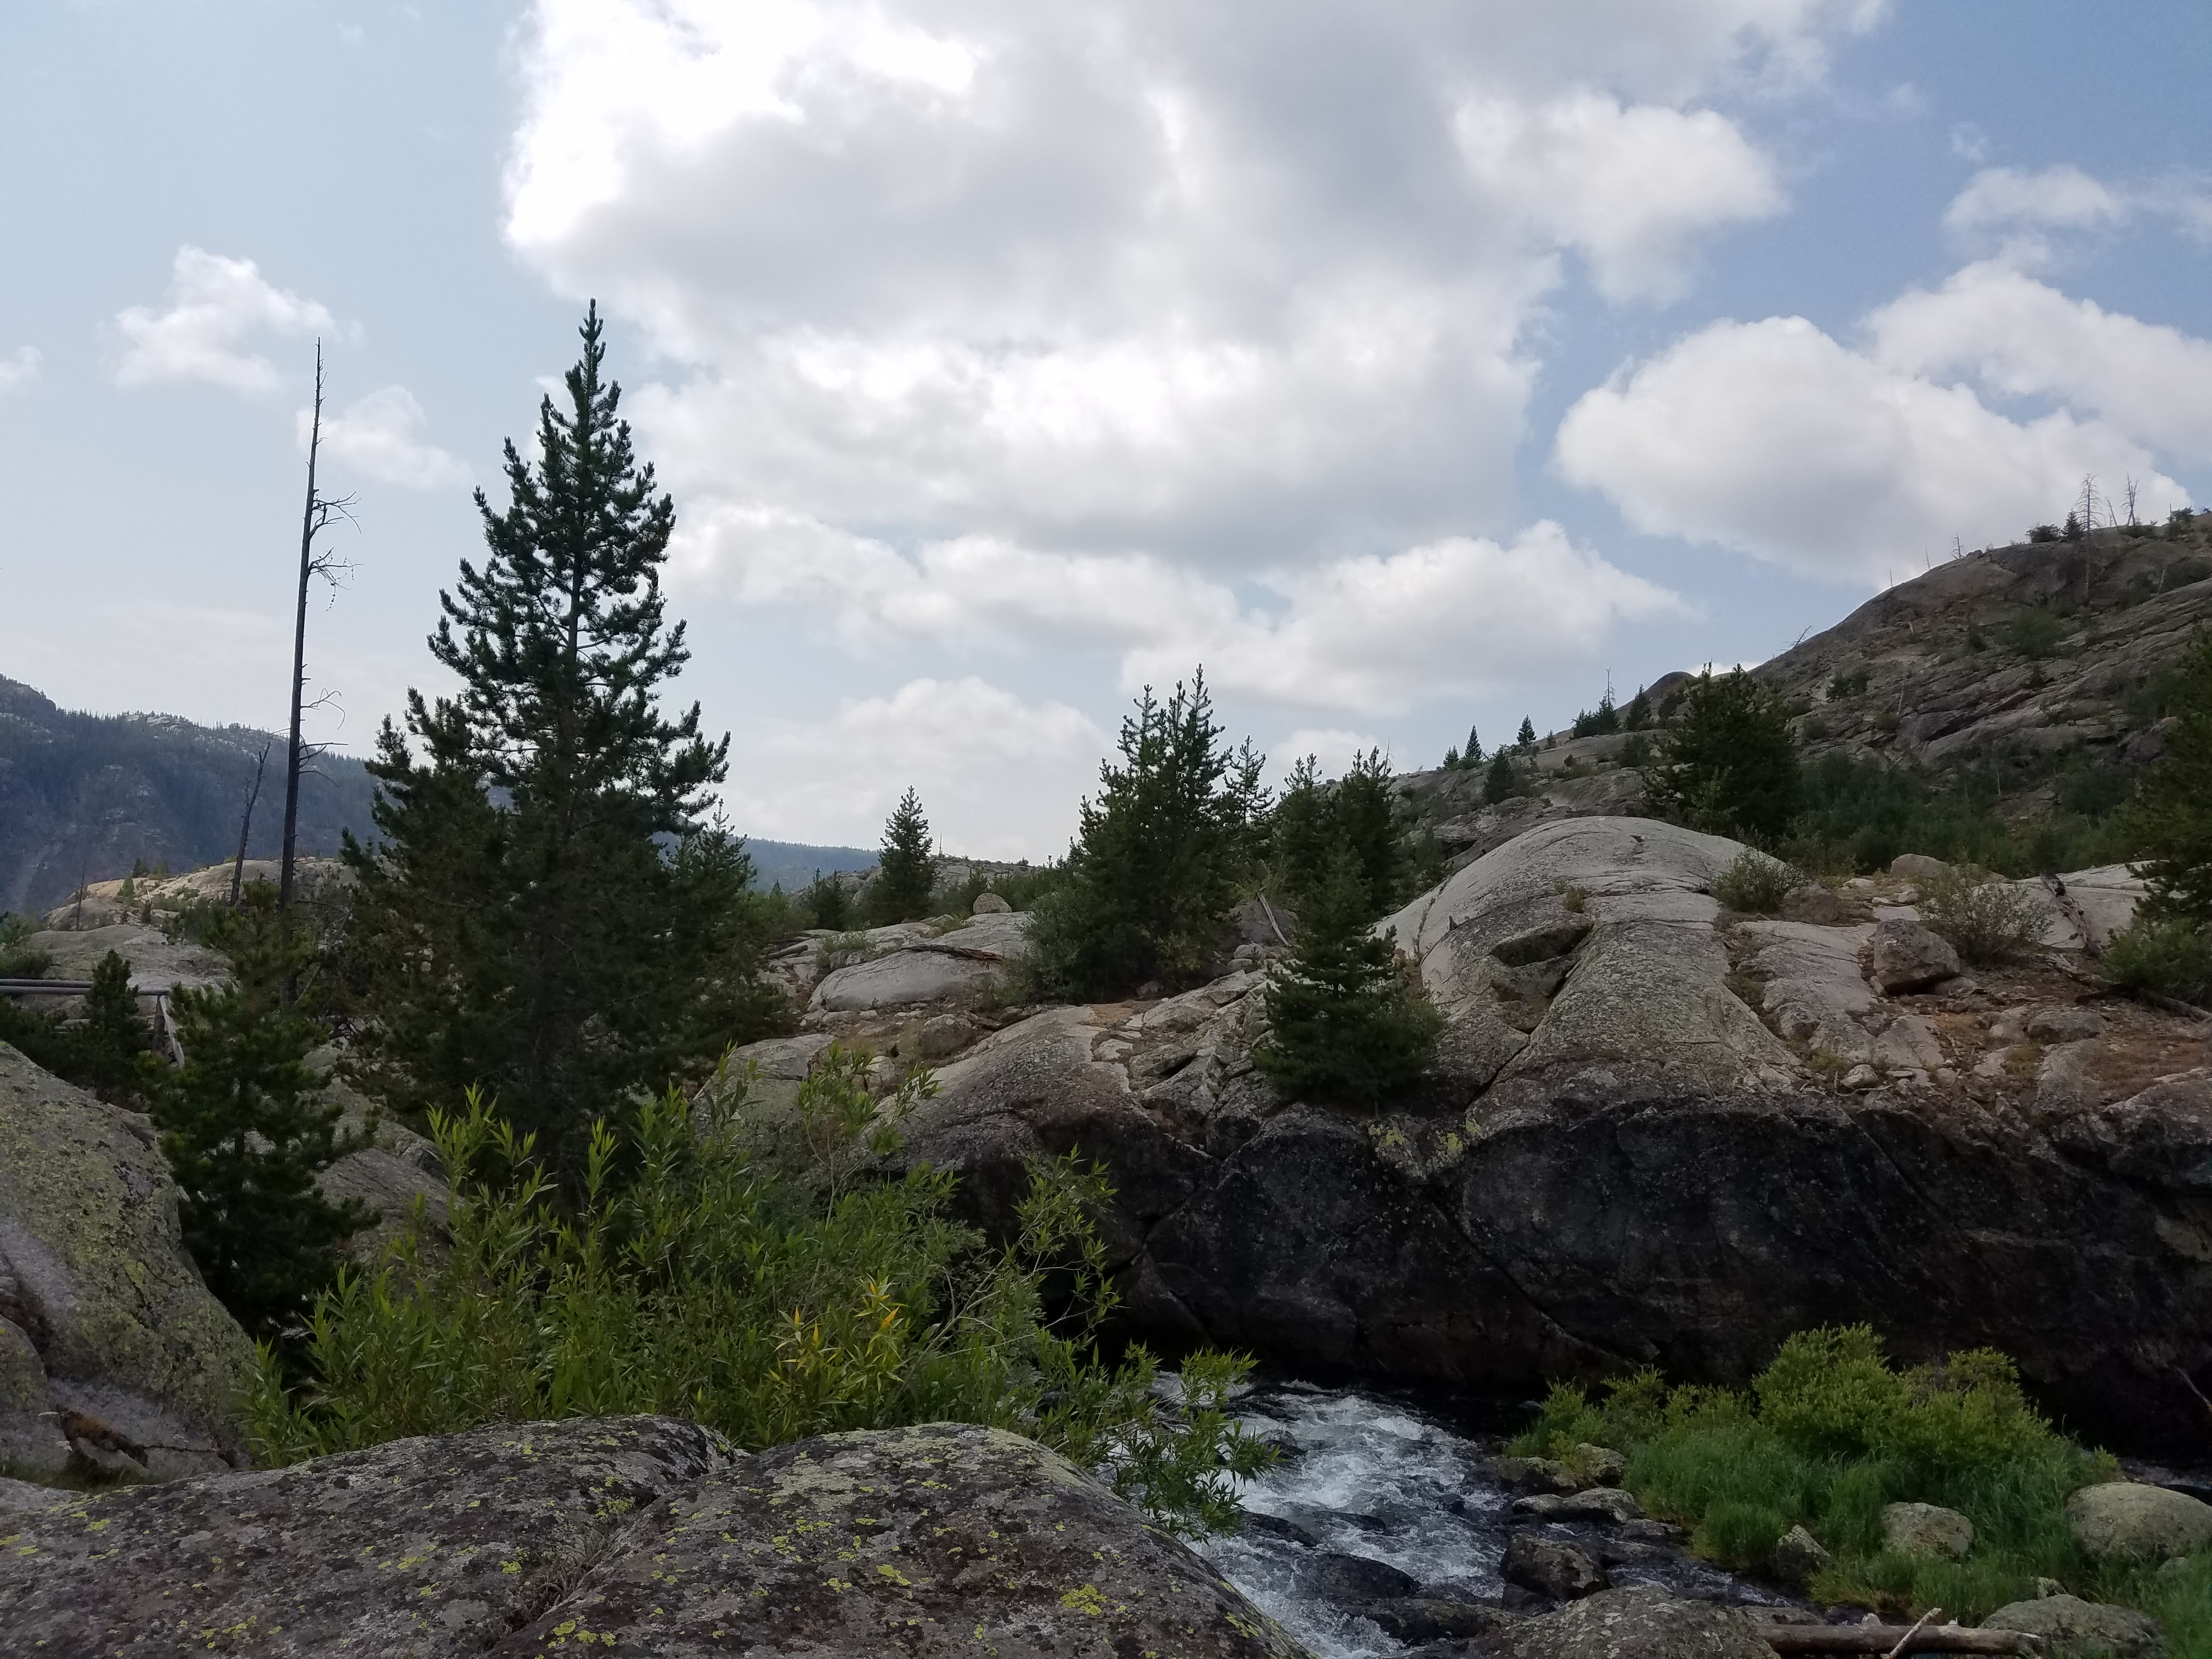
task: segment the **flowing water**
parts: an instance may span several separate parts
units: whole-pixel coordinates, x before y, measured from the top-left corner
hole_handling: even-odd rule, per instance
[[[1396,1568],[1418,1582],[1420,1595],[1449,1601],[1498,1602],[1504,1588],[1498,1573],[1513,1494],[1483,1474],[1482,1460],[1498,1449],[1495,1437],[1432,1407],[1385,1395],[1291,1383],[1259,1389],[1239,1401],[1238,1414],[1250,1428],[1287,1448],[1279,1463],[1248,1485],[1243,1495],[1250,1522],[1240,1531],[1201,1543],[1199,1550],[1237,1587],[1322,1659],[1375,1659],[1407,1651],[1347,1601],[1333,1597],[1322,1582],[1332,1555],[1355,1556]],[[1540,1527],[1542,1535],[1583,1547],[1606,1561],[1613,1583],[1660,1583],[1684,1595],[1750,1603],[1778,1601],[1771,1592],[1686,1558],[1678,1547],[1622,1541],[1601,1527],[1566,1522]]]

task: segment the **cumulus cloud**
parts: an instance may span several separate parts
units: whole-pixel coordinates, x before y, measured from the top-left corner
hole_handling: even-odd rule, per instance
[[[363,476],[405,488],[427,489],[467,484],[471,480],[470,470],[457,459],[422,438],[427,418],[417,399],[403,386],[390,386],[370,392],[339,412],[325,412],[322,427],[322,453]],[[297,439],[304,453],[310,435],[312,412],[303,409],[296,416]]]
[[[0,357],[0,395],[27,385],[39,375],[42,362],[41,354],[33,347],[23,345],[5,357]]]
[[[1286,705],[1395,714],[1431,697],[1460,696],[1595,661],[1620,623],[1683,611],[1678,597],[1572,544],[1558,525],[1540,522],[1506,545],[1486,538],[1446,538],[1393,555],[1346,557],[1263,578],[1274,603],[1244,603],[1232,586],[1154,556],[1054,554],[981,537],[926,545],[910,557],[888,544],[822,524],[726,508],[680,532],[675,571],[695,591],[716,588],[751,602],[802,603],[830,617],[848,643],[861,647],[896,639],[1031,649],[1091,646],[1116,653],[1121,690],[1172,681],[1201,662],[1216,687]]]
[[[173,380],[201,380],[243,392],[273,389],[280,377],[273,363],[247,349],[248,342],[263,334],[297,338],[334,328],[334,319],[323,305],[269,283],[252,260],[227,258],[186,245],[176,254],[165,309],[133,306],[118,313],[109,325],[112,370],[118,383],[131,386]]]
[[[1914,290],[1875,313],[1869,322],[1875,358],[1901,373],[1929,378],[1961,372],[2008,396],[2051,398],[2092,412],[2111,428],[2154,449],[2200,461],[2212,459],[2212,342],[2073,298],[2002,264],[1986,262],[1967,266],[1934,291]]]
[[[1586,93],[1534,107],[1496,98],[1468,102],[1457,112],[1457,136],[1470,171],[1488,198],[1522,221],[1537,238],[1573,246],[1589,260],[1598,289],[1611,298],[1677,298],[1687,286],[1685,257],[1697,236],[1733,222],[1763,218],[1779,211],[1784,203],[1773,166],[1732,123],[1710,110],[1686,112],[1652,106],[1629,108],[1607,97]]]
[[[783,0],[738,8],[696,0],[537,0],[524,33],[525,107],[507,173],[508,240],[559,288],[606,301],[682,368],[670,385],[635,390],[634,414],[684,500],[919,545],[978,538],[1073,556],[1151,556],[1218,575],[1321,563],[1356,549],[1407,548],[1507,520],[1511,459],[1537,365],[1525,335],[1574,254],[1606,297],[1651,301],[1680,293],[1710,234],[1784,205],[1774,167],[1749,132],[1710,104],[1718,92],[1803,82],[1833,40],[1870,25],[1881,8],[1819,0],[1592,0],[1538,9],[1500,0],[1385,12],[1344,0],[1197,9],[1153,0],[1105,9],[996,0]]]
[[[2144,506],[2157,510],[2187,499],[2180,486],[2157,471],[2151,453],[2120,429],[2062,410],[2021,422],[1989,409],[1969,386],[1940,384],[1870,353],[1849,349],[1802,318],[1775,318],[1751,323],[1723,322],[1696,332],[1579,399],[1560,425],[1556,464],[1568,479],[1606,493],[1639,529],[1728,546],[1815,575],[1879,581],[1954,534],[1971,543],[2011,538],[2062,508],[2086,473],[2138,478]],[[1899,341],[1912,337],[1902,315],[1893,325]]]
[[[912,679],[888,695],[844,700],[832,715],[820,721],[756,721],[736,734],[729,807],[754,833],[873,844],[896,799],[909,784],[919,791],[939,842],[977,856],[1012,858],[1057,852],[1073,826],[1073,801],[1095,783],[1098,760],[1112,745],[1108,734],[1081,712],[1057,701],[1030,702],[976,677]]]
[[[2021,266],[2041,265],[2054,258],[2061,234],[2081,236],[2111,231],[2143,219],[2162,220],[2199,239],[2212,237],[2212,184],[2198,176],[2179,173],[2148,181],[2111,182],[2099,179],[2069,163],[2033,171],[2008,167],[1984,168],[1974,175],[1945,210],[1944,228],[1965,247],[1991,250],[2003,262]]]

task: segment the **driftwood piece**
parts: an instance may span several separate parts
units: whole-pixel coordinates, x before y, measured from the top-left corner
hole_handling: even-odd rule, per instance
[[[2011,1655],[2041,1655],[2045,1650],[2041,1638],[2025,1632],[1925,1624],[1917,1627],[1893,1626],[1773,1626],[1759,1628],[1759,1637],[1778,1654],[1870,1654],[1965,1653]]]

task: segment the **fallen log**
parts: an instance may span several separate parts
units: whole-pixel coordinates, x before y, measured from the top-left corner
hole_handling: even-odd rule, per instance
[[[1760,1626],[1759,1637],[1778,1654],[1871,1654],[1961,1653],[2040,1656],[2045,1650],[2042,1638],[2031,1633],[1947,1626],[1814,1626],[1776,1625]]]

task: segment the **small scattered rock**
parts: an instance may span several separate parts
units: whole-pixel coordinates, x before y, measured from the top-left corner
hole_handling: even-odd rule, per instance
[[[1876,923],[1869,947],[1869,975],[1883,994],[1894,996],[1923,989],[1959,975],[1960,966],[1957,952],[1948,942],[1918,923],[1891,917]]]
[[[1627,1473],[1628,1459],[1618,1450],[1583,1442],[1574,1447],[1566,1463],[1572,1472],[1584,1478],[1587,1486],[1618,1487]]]
[[[1781,908],[1781,917],[1790,921],[1818,925],[1832,925],[1841,921],[1843,915],[1842,901],[1832,890],[1820,883],[1806,883],[1792,888],[1784,895]]]
[[[1894,876],[1915,881],[1923,881],[1948,875],[1952,868],[1946,861],[1930,856],[1916,854],[1902,854],[1894,858],[1890,865],[1890,872]]]
[[[1521,1622],[1517,1616],[1490,1605],[1419,1597],[1404,1597],[1367,1603],[1357,1608],[1357,1616],[1370,1620],[1388,1637],[1404,1644],[1454,1643],[1451,1651],[1462,1652],[1456,1644],[1488,1638],[1509,1630]]]
[[[904,1053],[911,1042],[911,1056],[932,1064],[948,1059],[971,1045],[981,1033],[981,1029],[975,1021],[962,1014],[943,1014],[924,1021],[900,1047]]]
[[[1302,1571],[1313,1592],[1328,1600],[1342,1603],[1359,1603],[1415,1596],[1419,1582],[1399,1569],[1373,1559],[1335,1552],[1322,1552],[1300,1563]]]
[[[2082,1488],[2068,1499],[2066,1512],[2069,1525],[2084,1553],[2091,1556],[2124,1555],[2148,1561],[2160,1561],[2185,1556],[2212,1545],[2212,1506],[2181,1492],[2142,1483],[2114,1480]]]
[[[1646,1518],[1638,1502],[1625,1490],[1609,1487],[1594,1487],[1583,1492],[1557,1495],[1539,1495],[1515,1499],[1510,1510],[1516,1516],[1549,1521],[1582,1520],[1626,1522]]]
[[[2132,1608],[2087,1602],[2066,1593],[2012,1603],[1999,1609],[1983,1621],[1983,1629],[2016,1631],[2042,1636],[2071,1646],[2092,1644],[2114,1659],[2154,1659],[2164,1651],[2163,1634],[2156,1620]]]
[[[1862,1063],[1851,1067],[1842,1078],[1840,1086],[1844,1089],[1856,1091],[1875,1088],[1881,1081],[1881,1075],[1871,1065]]]
[[[1579,1478],[1564,1463],[1547,1458],[1504,1456],[1494,1460],[1490,1469],[1497,1480],[1521,1492],[1571,1493],[1595,1483]]]
[[[1247,1509],[1243,1514],[1240,1529],[1280,1538],[1309,1548],[1316,1547],[1320,1540],[1316,1535],[1304,1527],[1286,1518]]]
[[[1772,1565],[1776,1576],[1785,1582],[1804,1583],[1830,1564],[1831,1555],[1802,1525],[1793,1526],[1778,1542],[1772,1553]]]
[[[994,892],[987,890],[977,896],[971,908],[971,915],[1012,914],[1012,907],[1004,897]]]
[[[1944,1555],[1954,1559],[1962,1558],[1972,1547],[1975,1532],[1970,1519],[1955,1510],[1921,1503],[1896,1503],[1886,1506],[1882,1514],[1884,1547],[1905,1554]]]
[[[2026,1018],[2025,1031],[2027,1036],[2051,1042],[2078,1041],[2102,1036],[2106,1026],[2102,1016],[2094,1010],[2076,1006],[2060,1005],[2037,1009]]]
[[[1499,1568],[1502,1578],[1559,1601],[1576,1600],[1610,1587],[1610,1582],[1601,1565],[1587,1553],[1571,1545],[1545,1540],[1526,1532],[1510,1535]]]

